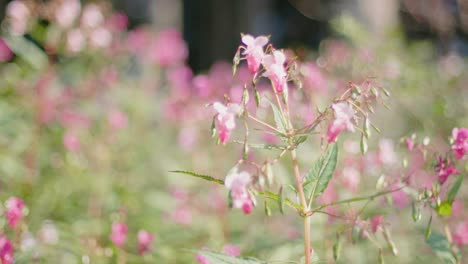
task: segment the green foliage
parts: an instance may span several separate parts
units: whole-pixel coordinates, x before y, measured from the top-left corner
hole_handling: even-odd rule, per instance
[[[227,255],[209,251],[201,250],[195,250],[194,252],[201,254],[206,257],[206,259],[212,263],[221,264],[265,264],[268,262],[261,261],[251,257],[234,257]]]
[[[454,256],[450,248],[450,245],[446,237],[441,234],[437,233],[432,233],[426,241],[426,242],[431,248],[438,257],[446,264],[456,264],[457,262],[457,256]]]
[[[305,194],[309,197],[312,195],[317,196],[323,193],[327,187],[329,182],[333,176],[337,163],[338,151],[338,147],[336,143],[333,143],[328,146],[327,150],[313,165],[306,175],[303,185]]]
[[[224,185],[224,181],[207,175],[204,175],[193,172],[188,171],[184,171],[174,170],[176,171],[171,171],[169,172],[175,173],[187,175],[205,180],[211,182],[218,183],[216,184]]]

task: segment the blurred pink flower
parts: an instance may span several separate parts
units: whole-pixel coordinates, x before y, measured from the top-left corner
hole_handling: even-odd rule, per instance
[[[384,220],[382,215],[378,215],[376,216],[375,216],[370,220],[372,232],[375,233],[377,232],[379,226],[381,226],[383,224]]]
[[[452,132],[452,137],[454,141],[453,146],[452,144],[452,149],[455,153],[455,157],[458,159],[462,159],[467,151],[468,151],[468,128],[454,128]]]
[[[240,256],[240,250],[239,246],[231,244],[228,244],[223,247],[222,252],[228,255],[235,257]]]
[[[113,129],[118,130],[122,129],[126,127],[128,122],[127,116],[122,112],[118,110],[113,110],[109,112],[108,115],[107,119],[109,124]]]
[[[67,33],[66,40],[66,47],[69,52],[73,53],[77,53],[81,51],[84,47],[86,44],[86,40],[80,29],[72,29]]]
[[[158,64],[162,66],[166,66],[175,65],[179,64],[186,60],[188,53],[188,48],[179,31],[175,29],[167,29],[167,30],[160,32],[154,42],[151,50],[149,56]]]
[[[90,42],[93,47],[100,48],[104,48],[109,47],[112,41],[112,35],[108,29],[104,27],[98,27],[92,31],[90,35]]]
[[[113,223],[112,226],[112,232],[110,236],[110,240],[118,247],[122,247],[125,243],[127,236],[128,228],[126,224],[124,223]]]
[[[181,128],[179,132],[178,141],[179,144],[183,149],[188,151],[193,149],[193,148],[196,144],[198,140],[198,131],[192,126],[187,126],[182,128]]]
[[[467,245],[468,243],[468,221],[466,221],[458,225],[453,233],[453,241],[458,245],[461,247]]]
[[[189,66],[181,65],[170,69],[167,73],[167,78],[172,88],[171,93],[175,95],[177,98],[181,99],[190,98],[191,88],[193,80],[193,73]]]
[[[101,10],[99,6],[95,4],[88,4],[84,7],[81,19],[81,25],[86,28],[95,28],[99,26],[103,23],[104,19],[104,17]]]
[[[81,10],[81,5],[79,0],[62,0],[59,6],[56,10],[55,14],[55,18],[59,26],[63,28],[69,28],[74,22],[79,15]]]
[[[13,57],[13,53],[9,46],[7,44],[3,39],[4,38],[0,38],[0,62],[6,62],[8,61]]]
[[[143,28],[138,28],[129,32],[128,35],[127,39],[126,44],[127,45],[129,50],[134,53],[144,55],[146,51],[146,47],[149,45],[150,39],[150,35],[147,29]]]
[[[15,260],[14,259],[14,251],[13,246],[9,239],[5,236],[4,235],[0,235],[0,260],[2,264],[13,264]]]
[[[30,11],[29,9],[23,1],[19,0],[14,0],[9,3],[6,8],[6,16],[9,18],[10,22],[10,28],[11,32],[15,35],[22,35],[26,32],[28,23],[28,20],[30,16]]]
[[[128,25],[128,18],[126,14],[122,12],[116,12],[109,18],[107,22],[110,29],[117,32],[121,32],[126,30]]]
[[[459,171],[455,168],[450,160],[444,159],[442,157],[438,157],[438,162],[435,167],[435,171],[437,172],[439,182],[442,186],[448,178],[450,176],[453,174],[459,174]]]
[[[397,160],[397,156],[394,149],[394,145],[392,140],[384,138],[379,140],[379,150],[378,155],[379,159],[383,164],[388,165],[394,164]]]
[[[245,214],[250,214],[253,209],[253,202],[248,191],[248,185],[251,183],[252,179],[251,175],[247,171],[238,172],[237,167],[234,167],[229,173],[226,177],[225,181],[225,185],[228,190],[230,190],[230,194],[233,202],[233,208],[242,208]]]
[[[451,207],[452,212],[451,216],[455,218],[461,216],[464,211],[465,207],[464,206],[464,202],[460,199],[455,199],[453,203],[452,204],[452,209]]]
[[[24,217],[23,213],[24,203],[20,198],[14,197],[10,197],[6,202],[6,207],[5,216],[9,226],[12,228],[15,228],[20,220]]]
[[[336,142],[338,136],[343,130],[347,130],[354,133],[355,129],[352,122],[355,112],[351,105],[345,102],[338,102],[340,103],[332,104],[332,108],[335,114],[335,119],[330,124],[328,128],[327,135],[328,142]]]
[[[327,83],[325,78],[318,67],[313,63],[306,63],[301,66],[301,72],[304,77],[305,81],[304,83],[305,87],[314,91],[324,91],[326,88]]]
[[[246,46],[244,52],[243,50],[243,55],[246,55],[247,62],[249,70],[253,74],[257,73],[261,64],[264,54],[263,48],[268,42],[268,38],[264,36],[260,36],[255,38],[250,35],[245,35],[242,37],[242,41]]]
[[[342,174],[343,182],[346,188],[348,188],[351,192],[355,192],[359,189],[358,188],[360,181],[360,174],[358,170],[353,167],[345,167],[343,170]]]
[[[414,149],[415,145],[415,143],[411,138],[407,137],[405,139],[405,143],[408,150],[408,151],[412,151]]]
[[[151,244],[152,244],[154,240],[154,236],[150,233],[144,230],[140,230],[137,235],[138,243],[138,254],[142,255],[146,253],[150,250]]]
[[[391,194],[392,200],[396,207],[401,208],[399,209],[404,208],[408,206],[411,200],[411,199],[407,193],[406,194],[403,190],[399,190],[397,191],[396,191]],[[392,186],[391,190],[393,190],[398,188],[398,184],[397,186],[396,184]]]
[[[217,113],[216,118],[216,128],[218,131],[218,135],[220,140],[222,144],[226,144],[230,137],[231,133],[234,129],[236,127],[235,118],[238,113],[240,109],[240,106],[236,104],[230,104],[226,106],[218,102],[213,103],[213,107]]]
[[[195,90],[197,96],[200,96],[201,98],[205,98],[209,97],[212,91],[212,86],[210,80],[210,78],[206,75],[197,75],[197,76],[193,78],[193,86]]]
[[[274,87],[278,93],[282,93],[283,91],[287,89],[287,73],[284,65],[286,58],[283,52],[278,50],[275,50],[272,55],[265,55],[263,61],[265,69],[265,73],[262,75],[270,79],[274,86]]]
[[[196,255],[196,261],[200,264],[213,264],[202,254],[200,253]],[[210,249],[206,247],[203,247],[202,250],[204,250],[209,251]]]
[[[192,213],[190,209],[184,206],[179,206],[179,207],[172,211],[170,215],[170,217],[175,223],[184,225],[188,225],[192,223]]]
[[[67,131],[64,136],[63,142],[66,149],[71,152],[77,152],[80,148],[80,141],[76,134],[75,133],[71,131]]]

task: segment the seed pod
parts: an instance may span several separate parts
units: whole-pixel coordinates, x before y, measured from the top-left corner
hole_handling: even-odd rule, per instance
[[[257,108],[259,106],[260,102],[260,95],[257,89],[255,87],[254,92],[254,96]]]
[[[368,117],[366,117],[364,121],[363,128],[364,133],[367,138],[369,138],[371,136],[370,127],[370,121]]]
[[[265,211],[265,215],[267,216],[271,216],[271,210],[266,200],[264,201]]]
[[[366,137],[365,137],[363,133],[361,136],[360,147],[362,155],[363,154],[367,153],[368,149],[368,145]]]
[[[413,202],[412,205],[412,217],[414,222],[418,222],[421,218],[422,216],[420,208],[417,206],[415,202]]]

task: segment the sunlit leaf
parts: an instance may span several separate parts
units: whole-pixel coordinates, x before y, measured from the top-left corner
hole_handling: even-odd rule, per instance
[[[450,248],[450,244],[446,238],[446,237],[441,234],[437,233],[432,233],[426,241],[426,242],[431,248],[434,252],[444,263],[449,264],[453,264],[457,263],[457,261]]]
[[[170,171],[168,172],[183,174],[198,178],[204,179],[204,180],[216,183],[222,185],[224,185],[224,181],[207,175],[204,175],[193,172],[187,171],[183,171],[178,170],[174,171]]]
[[[337,144],[331,144],[325,153],[320,159],[315,162],[313,166],[306,175],[304,185],[303,183],[304,191],[307,196],[311,196],[313,192],[314,196],[317,196],[324,192],[326,188],[334,173],[336,166],[337,162],[338,150]]]

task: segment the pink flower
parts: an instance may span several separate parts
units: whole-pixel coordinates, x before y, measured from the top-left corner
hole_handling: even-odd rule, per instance
[[[213,105],[214,108],[217,113],[216,118],[216,130],[217,128],[219,138],[222,144],[226,144],[230,137],[230,136],[236,125],[235,120],[236,115],[239,114],[240,106],[236,104],[230,104],[226,106],[216,101]]]
[[[84,7],[81,19],[81,25],[86,28],[93,28],[97,27],[103,23],[104,19],[104,17],[101,10],[99,6],[95,4],[88,4]]]
[[[199,253],[199,254],[196,255],[196,261],[200,264],[211,264],[211,263],[204,255]]]
[[[261,64],[262,58],[263,60],[264,54],[263,48],[268,42],[268,38],[264,36],[260,36],[255,38],[250,35],[244,35],[242,38],[242,42],[246,45],[245,49],[242,54],[246,56],[248,67],[251,73],[254,74],[258,71]]]
[[[321,72],[319,68],[313,63],[307,63],[301,66],[301,73],[303,74],[305,81],[305,87],[306,87],[314,91],[322,91],[326,89],[326,84],[327,86],[326,80],[324,76]]]
[[[179,206],[178,208],[174,209],[171,213],[169,217],[176,223],[183,225],[188,225],[192,223],[192,213],[188,207],[184,206]]]
[[[467,151],[468,151],[468,128],[454,128],[452,132],[452,136],[454,140],[454,142],[452,146],[452,149],[455,153],[455,157],[458,159],[462,159]]]
[[[156,63],[162,66],[167,66],[180,64],[181,62],[185,61],[188,55],[188,49],[186,44],[184,41],[180,32],[174,29],[169,29],[159,33],[153,44],[152,51],[149,55]]]
[[[281,51],[275,50],[272,55],[268,55],[264,56],[263,62],[266,72],[262,75],[270,79],[274,86],[275,90],[279,93],[283,92],[287,87],[287,73],[284,64],[286,60],[285,54]]]
[[[124,244],[126,240],[128,229],[127,225],[123,223],[113,223],[112,226],[112,232],[110,236],[110,240],[118,247],[122,247]]]
[[[460,247],[468,244],[468,221],[465,221],[465,222],[458,225],[455,231],[454,233],[453,231],[453,240],[456,244],[460,246]]]
[[[376,216],[375,216],[370,220],[372,232],[375,233],[377,232],[379,225],[380,227],[383,223],[383,217],[382,215],[378,215]]]
[[[86,40],[80,29],[73,29],[68,32],[66,38],[66,47],[69,52],[73,53],[77,53],[81,51],[84,47],[86,43]]]
[[[64,136],[63,143],[65,147],[68,151],[75,152],[77,152],[80,148],[80,143],[79,139],[74,132],[70,131],[68,131]]]
[[[117,130],[119,130],[126,127],[128,122],[127,116],[122,112],[118,110],[114,110],[109,113],[107,118],[109,125],[113,128]]]
[[[1,37],[0,40],[0,62],[6,62],[10,60],[13,56],[13,52],[12,51],[7,44]]]
[[[3,264],[13,264],[14,262],[14,254],[13,256],[14,251],[13,246],[9,239],[3,235],[0,235],[0,262]]]
[[[349,189],[350,191],[355,192],[357,191],[360,181],[360,174],[358,170],[353,167],[345,167],[342,174],[343,180],[345,187]]]
[[[235,257],[240,256],[240,250],[239,246],[231,244],[228,244],[223,247],[222,252],[223,252],[228,255]]]
[[[379,160],[384,164],[389,165],[394,164],[397,160],[397,156],[394,149],[394,145],[392,140],[383,138],[379,142],[379,154],[378,152]]]
[[[329,143],[336,142],[338,136],[343,130],[347,130],[354,133],[355,129],[352,122],[354,117],[355,112],[351,105],[345,102],[338,102],[340,103],[332,104],[332,108],[335,114],[335,119],[330,124],[328,128],[327,134],[327,138]]]
[[[24,204],[23,200],[20,199],[16,197],[10,197],[6,202],[6,209],[5,216],[7,220],[8,224],[11,228],[15,228],[20,220],[24,217],[23,212]]]
[[[435,167],[435,170],[438,174],[439,183],[443,185],[450,175],[455,174],[459,174],[459,171],[454,167],[453,166],[451,161],[446,159],[443,159],[442,157],[438,157],[438,162]]]
[[[411,138],[407,137],[405,139],[406,146],[408,150],[408,151],[412,151],[414,148],[415,147],[415,143]]]
[[[28,20],[30,16],[30,11],[26,4],[22,1],[18,0],[14,0],[7,5],[6,12],[6,16],[9,18],[10,22],[10,28],[12,33],[16,35],[22,35],[26,32],[28,23]]]
[[[90,35],[90,42],[93,47],[100,48],[104,48],[109,47],[112,41],[112,35],[108,29],[104,27],[98,27],[92,31]]]
[[[142,255],[150,250],[151,245],[154,240],[154,236],[150,233],[144,230],[140,230],[137,235],[138,241],[138,254]]]
[[[254,205],[252,200],[248,191],[248,185],[251,183],[252,179],[251,175],[247,172],[244,171],[239,173],[237,170],[237,167],[234,167],[227,176],[225,180],[225,184],[226,188],[230,190],[230,194],[233,202],[233,208],[242,208],[245,214],[251,214]]]
[[[59,6],[56,10],[55,14],[55,18],[59,26],[63,28],[67,28],[71,26],[79,15],[81,10],[81,6],[80,1],[76,0],[63,0]]]
[[[117,32],[121,32],[126,30],[128,25],[128,18],[126,14],[121,12],[117,12],[111,16],[107,22],[112,30]]]

